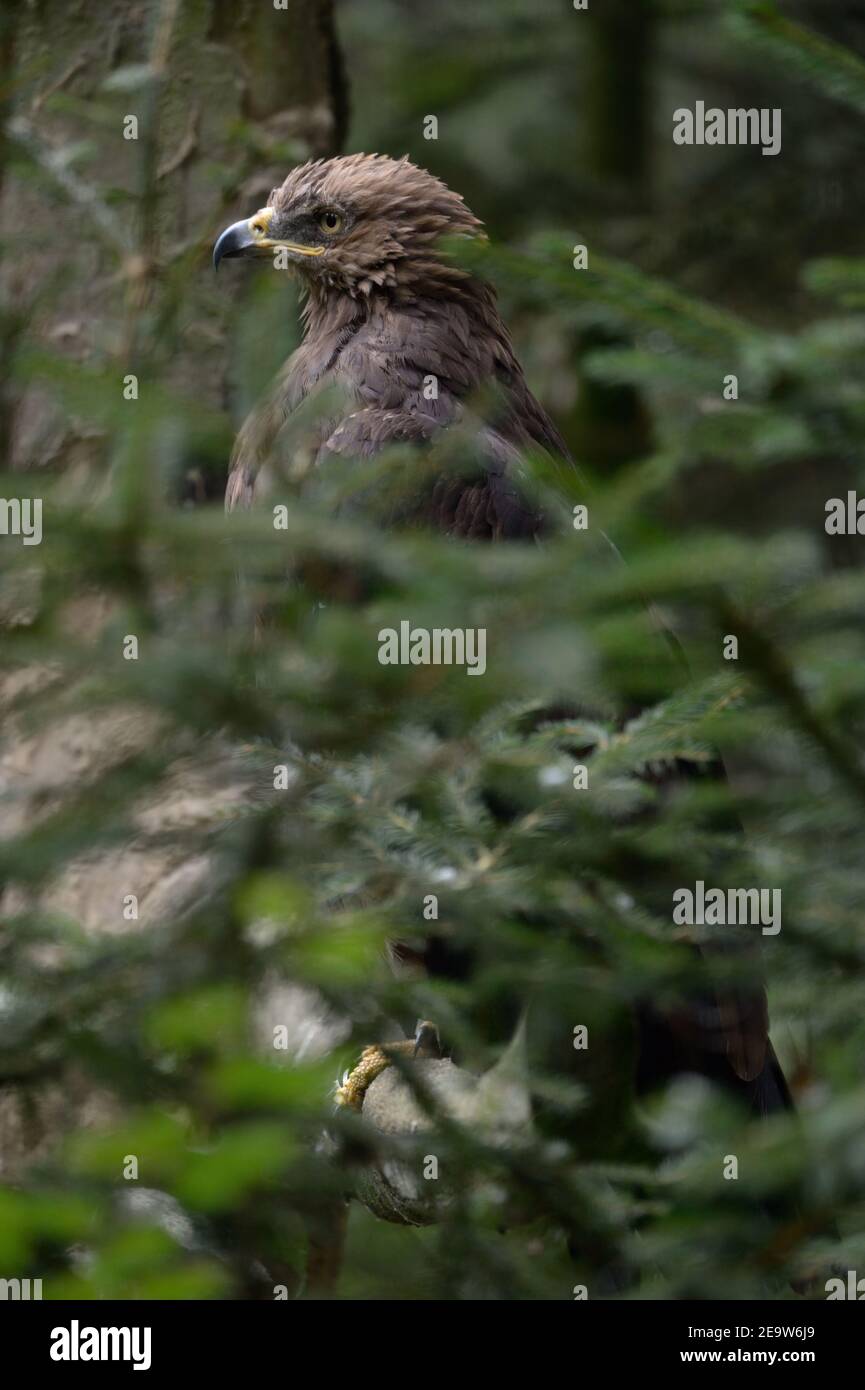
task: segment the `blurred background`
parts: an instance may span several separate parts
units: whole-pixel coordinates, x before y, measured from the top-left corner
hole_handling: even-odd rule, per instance
[[[578,1284],[592,1297],[821,1298],[830,1272],[865,1267],[865,1008],[862,537],[826,534],[826,501],[862,486],[865,260],[861,256],[865,17],[853,0],[608,0],[578,12],[569,0],[284,0],[10,2],[0,18],[0,497],[43,500],[42,545],[0,535],[0,911],[0,1277],[43,1277],[46,1297],[571,1299]],[[286,530],[275,532],[270,512],[223,517],[227,462],[238,426],[300,337],[298,293],[286,277],[230,264],[214,279],[209,252],[222,227],[260,207],[295,162],[358,150],[410,156],[456,188],[486,225],[491,244],[465,254],[494,283],[530,383],[565,435],[581,473],[563,482],[534,471],[557,533],[543,550],[458,545],[334,514],[344,477],[300,489],[285,468]],[[695,1077],[636,1098],[629,1017],[644,997],[672,1000],[707,982],[670,927],[668,886],[697,880],[783,889],[783,931],[762,943],[775,1040],[798,1110],[759,1125]],[[537,1118],[496,1132],[432,1115],[419,1147],[393,1147],[332,1107],[333,1083],[394,1020],[434,1017],[471,1074],[500,1064],[527,998],[569,1056],[542,1040],[520,1082]],[[345,1198],[397,1157],[411,1173],[430,1152],[440,1160],[442,1200],[430,1224],[399,1223],[353,1199],[339,1280],[321,1283],[315,1257],[336,1245]],[[489,675],[378,666],[376,632],[424,616],[433,624],[487,627]],[[696,105],[782,109],[782,151],[673,144],[673,111]],[[477,968],[449,985],[391,975],[386,943],[434,934],[473,956]],[[719,745],[732,775],[662,794],[645,771],[681,756],[708,763]],[[571,505],[583,500],[628,559],[612,568],[570,526]],[[647,598],[683,639],[688,666],[679,667],[645,630]],[[539,718],[578,690],[611,711],[609,722]],[[590,796],[572,789],[574,762],[590,765]],[[570,1042],[580,1024],[598,1041],[577,1057]],[[723,1179],[721,1157],[739,1156],[737,1182]],[[722,658],[726,635],[739,637],[738,661]]]

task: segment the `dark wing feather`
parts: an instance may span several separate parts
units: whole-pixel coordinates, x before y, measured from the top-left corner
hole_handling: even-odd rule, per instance
[[[467,539],[531,539],[541,533],[543,517],[526,502],[518,486],[522,465],[519,451],[492,428],[481,426],[472,436],[472,462],[477,464],[470,477],[451,472],[438,473],[418,498],[407,497],[398,519],[422,523],[441,533]],[[321,463],[331,454],[362,458],[372,457],[391,445],[429,443],[441,429],[440,422],[428,415],[369,407],[345,418],[327,438],[318,456]],[[421,468],[419,475],[422,487],[424,472]]]

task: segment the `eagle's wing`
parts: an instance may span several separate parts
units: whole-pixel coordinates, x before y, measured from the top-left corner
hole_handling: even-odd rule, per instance
[[[225,511],[249,508],[252,504],[258,475],[271,457],[279,434],[296,404],[294,382],[296,376],[298,353],[289,358],[275,377],[264,397],[256,405],[246,418],[237,435],[230,459],[225,497]]]
[[[754,1081],[760,1074],[766,1065],[769,1042],[769,1025],[767,995],[764,987],[758,986],[751,990],[722,990],[717,993],[718,1016],[724,1038],[727,1059],[737,1076],[743,1081]],[[760,967],[755,963],[756,971]]]
[[[415,497],[406,496],[400,519],[418,521],[440,533],[468,539],[529,539],[541,533],[543,516],[529,504],[519,486],[524,467],[519,451],[498,431],[479,422],[470,437],[471,470],[438,472],[432,479],[424,478],[424,470],[420,469],[420,493]],[[373,457],[389,446],[403,443],[426,444],[433,440],[443,427],[441,420],[429,414],[404,410],[368,407],[345,417],[325,440],[318,454],[321,463],[330,455],[360,458]],[[455,408],[452,413],[454,424],[463,424],[462,412]]]
[[[227,511],[249,508],[252,504],[254,489],[254,476],[250,468],[242,464],[231,466],[227,482],[225,497],[225,507]]]
[[[321,463],[330,453],[369,459],[394,443],[429,443],[441,429],[458,425],[471,456],[466,474],[444,476],[428,501],[428,524],[456,536],[513,539],[538,535],[543,519],[525,499],[523,449],[542,449],[554,459],[568,459],[567,447],[550,419],[529,390],[487,286],[481,298],[491,331],[479,331],[477,322],[461,302],[439,301],[420,306],[392,306],[337,331],[324,325],[310,332],[242,427],[233,452],[226,494],[227,510],[251,504],[259,471],[271,456],[279,432],[299,403],[322,388],[344,393],[346,404],[311,447]],[[472,403],[479,394],[487,396],[474,416]]]
[[[748,985],[718,986],[712,993],[687,1002],[665,1016],[667,1023],[686,1055],[691,1052],[698,1057],[725,1060],[740,1081],[754,1082],[765,1068],[769,1043],[767,995],[762,983],[759,954],[746,942],[731,946],[704,946],[701,953],[710,962],[735,953],[740,969],[744,965],[752,979]]]

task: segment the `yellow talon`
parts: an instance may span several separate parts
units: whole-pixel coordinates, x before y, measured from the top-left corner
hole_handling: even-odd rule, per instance
[[[373,1044],[364,1048],[359,1061],[335,1092],[335,1101],[339,1105],[361,1110],[366,1091],[371,1084],[392,1062],[393,1054],[398,1053],[414,1059],[440,1056],[439,1036],[435,1025],[422,1019],[418,1024],[414,1038],[381,1045]]]
[[[363,1050],[360,1060],[350,1073],[342,1085],[338,1087],[335,1096],[337,1104],[360,1110],[362,1108],[365,1092],[374,1079],[391,1064],[391,1060],[379,1045],[370,1045]]]

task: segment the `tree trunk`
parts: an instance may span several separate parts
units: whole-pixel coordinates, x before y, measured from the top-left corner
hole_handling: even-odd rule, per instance
[[[226,277],[216,286],[209,262],[211,245],[226,222],[253,210],[296,161],[333,152],[342,137],[346,108],[333,23],[333,0],[289,0],[283,10],[261,0],[78,0],[66,4],[7,2],[0,14],[0,102],[0,236],[5,253],[0,289],[0,470],[57,471],[88,502],[87,482],[123,449],[125,410],[142,410],[136,468],[154,473],[174,440],[182,470],[205,447],[225,470],[234,427],[225,412],[227,335],[238,296],[250,293],[248,277]],[[206,745],[199,765],[207,783],[196,809],[195,766],[161,787],[159,813],[174,818],[171,834],[142,822],[130,842],[70,861],[42,890],[39,899],[95,935],[124,929],[117,910],[117,882],[133,880],[142,911],[125,929],[146,931],[178,918],[215,886],[206,837],[218,824],[221,799],[247,797],[249,775]],[[21,713],[21,689],[38,694],[47,679],[45,666],[0,673],[0,788],[0,838],[27,834],[45,813],[46,789],[54,810],[69,805],[82,786],[169,733],[141,709],[68,714],[58,697],[55,713],[28,725]],[[71,1126],[104,1123],[113,1110],[112,1097],[95,1091],[89,1077],[61,1059],[48,1076],[35,1069],[0,1089],[0,1175],[8,1181],[42,1158]],[[107,595],[70,595],[69,631],[85,641],[106,622]],[[22,909],[22,886],[0,884],[0,914]],[[126,373],[138,376],[137,405],[123,394]],[[168,843],[182,831],[199,833],[200,843]]]
[[[82,0],[65,5],[11,2],[0,25],[0,59],[6,64],[6,138],[0,146],[0,234],[7,254],[0,287],[0,343],[4,347],[0,409],[5,456],[0,469],[69,468],[98,458],[106,444],[104,423],[81,419],[58,398],[49,380],[23,389],[13,368],[18,349],[39,349],[117,372],[118,396],[126,372],[140,374],[140,395],[161,371],[199,403],[219,408],[225,403],[226,328],[232,303],[250,282],[238,279],[215,290],[208,263],[209,247],[225,221],[255,209],[295,161],[335,153],[344,135],[347,103],[334,27],[333,0],[107,0]],[[177,321],[182,289],[183,325]]]

